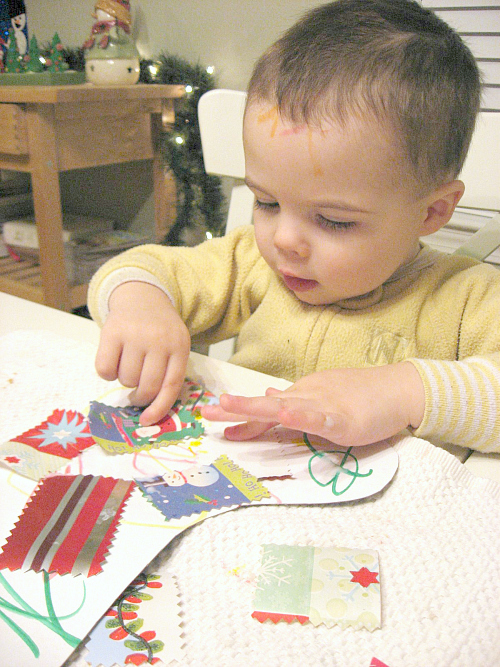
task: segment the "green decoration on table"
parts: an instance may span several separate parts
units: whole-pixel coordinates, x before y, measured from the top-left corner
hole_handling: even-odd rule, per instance
[[[9,31],[8,48],[5,57],[4,73],[19,73],[25,70],[25,64],[23,59],[19,52],[17,41],[14,30],[11,28]]]
[[[169,245],[193,245],[212,236],[221,236],[224,232],[225,216],[223,212],[224,197],[222,192],[221,181],[218,177],[207,174],[204,168],[197,112],[198,101],[202,94],[216,87],[213,75],[199,64],[193,65],[179,57],[163,53],[155,60],[141,60],[141,72],[140,83],[179,84],[186,86],[186,96],[176,104],[175,121],[173,127],[164,133],[161,150],[166,163],[172,171],[177,185],[177,216],[176,221],[163,242]]]
[[[57,31],[53,37],[49,54],[49,56],[46,60],[47,70],[51,72],[61,72],[67,70],[69,67],[65,60],[63,52],[64,48],[59,37]]]
[[[26,59],[26,70],[30,72],[39,73],[44,71],[44,67],[42,62],[40,58],[40,52],[37,39],[35,35],[30,38],[28,55]]]
[[[85,82],[85,77],[83,59],[83,51],[78,49],[67,49],[63,46],[56,32],[51,42],[40,48],[34,33],[29,41],[29,50],[24,56],[20,55],[15,36],[11,32],[9,46],[9,50],[6,55],[5,69],[0,75],[0,85],[16,86],[37,85],[64,85],[81,84]]]

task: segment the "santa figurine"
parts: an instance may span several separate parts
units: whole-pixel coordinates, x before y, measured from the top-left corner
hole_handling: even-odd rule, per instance
[[[131,17],[129,0],[97,0],[95,4],[95,11],[92,15],[96,20],[92,28],[91,35],[83,45],[85,52],[85,68],[87,80],[96,85],[129,85],[134,84],[138,81],[140,72],[138,52],[131,34]]]

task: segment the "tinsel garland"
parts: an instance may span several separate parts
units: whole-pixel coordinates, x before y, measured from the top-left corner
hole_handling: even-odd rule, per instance
[[[201,95],[215,87],[214,77],[200,64],[193,65],[180,57],[163,53],[153,61],[142,61],[140,81],[146,83],[181,84],[186,87],[186,96],[176,103],[175,123],[172,131],[163,133],[162,152],[166,162],[174,174],[178,190],[177,197],[178,204],[176,221],[165,240],[168,245],[179,245],[184,243],[189,235],[185,232],[198,230],[198,236],[194,232],[193,239],[200,240],[200,230],[204,237],[220,235],[224,230],[225,217],[222,210],[224,201],[220,178],[206,173],[204,168],[197,110],[198,101]]]
[[[155,59],[145,59],[140,62],[141,73],[139,83],[180,84],[186,87],[186,96],[177,102],[174,127],[164,132],[161,145],[162,154],[166,164],[172,171],[177,185],[177,212],[176,221],[163,241],[166,245],[182,245],[199,241],[208,237],[221,235],[224,231],[225,217],[223,210],[224,200],[221,181],[218,177],[207,174],[204,169],[197,110],[198,101],[202,94],[216,87],[213,75],[199,64],[192,65],[187,60],[163,52]],[[63,52],[66,60],[72,69],[81,70],[85,68],[83,50],[78,48],[65,48]]]

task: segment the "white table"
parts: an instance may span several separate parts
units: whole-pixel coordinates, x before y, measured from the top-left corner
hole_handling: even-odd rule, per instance
[[[78,341],[89,342],[97,345],[99,338],[99,329],[93,321],[0,292],[0,335],[21,329],[40,330],[47,330]],[[482,454],[474,452],[469,456],[464,452],[457,456],[471,472],[480,477],[496,480],[500,482],[500,454]],[[222,370],[225,363],[214,360],[210,360]]]

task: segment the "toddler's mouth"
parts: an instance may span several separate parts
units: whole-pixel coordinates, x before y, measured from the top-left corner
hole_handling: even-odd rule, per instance
[[[301,278],[281,273],[281,276],[284,282],[289,289],[295,292],[301,292],[308,291],[312,289],[318,285],[318,282],[314,280]]]

